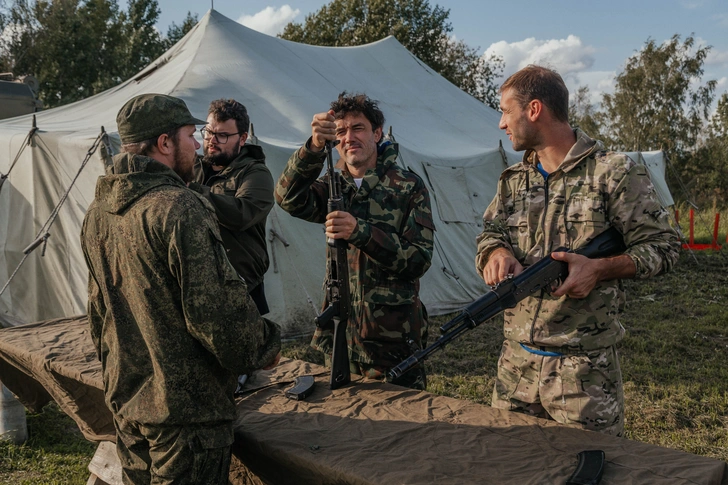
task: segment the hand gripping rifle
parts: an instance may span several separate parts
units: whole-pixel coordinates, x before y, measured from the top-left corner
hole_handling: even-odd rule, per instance
[[[334,334],[330,386],[332,390],[342,387],[350,382],[350,374],[348,348],[346,334],[350,306],[349,273],[347,253],[348,245],[347,240],[328,238],[328,256],[326,288],[326,298],[329,306],[315,319],[316,326],[324,328],[333,320]],[[341,183],[339,174],[334,170],[332,149],[338,141],[327,141],[325,146],[329,189],[329,197],[327,205],[328,212],[344,210],[344,203],[341,191]]]
[[[568,274],[568,264],[554,259],[548,255],[527,268],[516,277],[509,276],[477,300],[465,307],[460,314],[440,327],[442,334],[436,341],[427,348],[417,351],[411,356],[387,372],[387,380],[393,382],[425,359],[432,353],[439,350],[466,331],[472,329],[506,309],[515,307],[517,303],[533,293],[549,286],[552,282],[565,278]],[[610,227],[585,246],[574,251],[564,248],[558,248],[553,252],[571,252],[591,258],[606,257],[622,253],[626,248],[621,234],[614,227]]]

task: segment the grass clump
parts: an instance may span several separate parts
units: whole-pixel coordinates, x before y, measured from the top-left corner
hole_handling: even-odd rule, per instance
[[[85,484],[89,476],[88,465],[95,451],[96,446],[84,439],[75,422],[61,411],[55,403],[50,403],[38,414],[27,414],[28,438],[27,442],[21,445],[16,445],[6,441],[0,441],[0,485],[54,485]]]

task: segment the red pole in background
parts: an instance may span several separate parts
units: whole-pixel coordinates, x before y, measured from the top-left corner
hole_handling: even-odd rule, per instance
[[[715,214],[714,231],[713,236],[712,245],[714,249],[719,249],[717,244],[720,216],[719,212]]]
[[[689,239],[687,243],[683,242],[682,247],[685,249],[689,249],[702,250],[707,249],[720,250],[722,246],[718,244],[720,217],[720,213],[716,213],[715,216],[712,239],[710,244],[695,244],[694,239],[694,209],[689,209]],[[675,209],[675,221],[679,226],[679,211]],[[728,233],[726,236],[726,244],[728,244]]]

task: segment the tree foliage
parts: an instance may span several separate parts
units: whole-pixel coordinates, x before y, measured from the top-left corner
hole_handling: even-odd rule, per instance
[[[166,51],[163,39],[155,27],[156,23],[161,12],[158,6],[157,0],[129,0],[127,11],[120,14],[118,18],[118,24],[121,30],[121,41],[117,48],[117,62],[121,78],[125,79],[134,75]]]
[[[8,7],[1,3],[0,26],[5,33],[0,43],[0,70],[13,73],[17,76],[31,74],[38,79],[40,86],[39,97],[46,107],[53,107],[82,99],[114,86],[133,76],[163,53],[170,44],[155,28],[160,12],[157,0],[129,0],[126,10],[120,10],[117,0],[16,0]],[[170,33],[182,37],[194,24],[188,25],[193,18],[190,13],[181,26],[171,25]]]
[[[661,45],[649,38],[641,51],[628,59],[625,68],[616,78],[616,88],[614,94],[604,94],[603,107],[609,123],[607,133],[616,148],[632,151],[647,150],[664,150],[674,158],[681,159],[694,147],[698,136],[708,118],[716,81],[700,84],[703,73],[703,64],[711,47],[695,47],[694,37],[688,37],[681,43],[677,34]]]
[[[198,15],[188,11],[186,16],[181,25],[178,25],[173,22],[168,29],[165,43],[168,48],[174,45],[186,35],[198,22]]]
[[[436,5],[432,8],[427,0],[334,0],[316,12],[306,16],[303,24],[293,22],[288,24],[281,35],[284,39],[313,45],[332,46],[353,46],[374,42],[391,35],[428,66],[459,87],[494,108],[498,107],[498,87],[494,82],[503,72],[503,62],[501,58],[493,56],[489,59],[482,58],[477,51],[466,44],[451,37],[452,27],[448,20],[450,11]]]
[[[572,94],[569,105],[569,123],[574,128],[579,128],[592,137],[599,139],[603,138],[601,134],[603,127],[603,114],[599,112],[593,103],[591,102],[589,88],[586,86],[581,86],[576,93]]]
[[[648,39],[642,49],[627,60],[623,71],[617,75],[614,94],[603,94],[601,109],[582,118],[582,122],[597,121],[594,126],[611,149],[629,151],[665,150],[673,169],[668,172],[668,183],[677,197],[703,197],[712,190],[713,185],[706,185],[706,177],[697,178],[696,167],[715,167],[715,161],[704,158],[709,152],[705,147],[701,148],[713,101],[716,81],[712,80],[702,83],[703,67],[710,46],[697,47],[692,36],[687,37],[683,42],[677,33],[661,45],[652,39]],[[692,194],[685,194],[674,189],[686,184]]]
[[[724,205],[728,197],[728,93],[724,93],[718,101],[716,111],[712,117],[711,122],[707,127],[705,139],[692,158],[691,163],[684,167],[683,171],[693,182],[694,190],[703,200],[711,198],[717,203]]]

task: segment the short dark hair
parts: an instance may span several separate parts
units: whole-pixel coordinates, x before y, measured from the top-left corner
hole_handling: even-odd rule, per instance
[[[500,89],[501,93],[509,89],[513,91],[513,97],[519,103],[521,107],[525,107],[530,101],[537,99],[550,109],[557,120],[563,122],[568,122],[569,92],[561,76],[554,70],[545,67],[534,65],[529,65],[510,76],[503,84]]]
[[[237,130],[241,133],[248,133],[250,122],[246,107],[242,104],[233,99],[219,99],[211,102],[207,115],[212,114],[217,121],[224,122],[230,119],[235,119]]]
[[[364,115],[367,120],[371,123],[373,132],[378,128],[383,128],[385,120],[384,115],[377,105],[378,101],[372,100],[364,94],[358,94],[348,95],[345,91],[340,93],[337,100],[331,103],[331,108],[335,113],[335,119],[343,119],[348,113],[360,113]]]
[[[163,135],[159,135],[153,138],[139,142],[123,144],[121,146],[121,152],[129,153],[142,156],[148,156],[152,153],[152,149],[155,148],[158,140]],[[179,143],[179,136],[182,126],[180,126],[171,130],[165,134],[174,141],[175,145]]]

